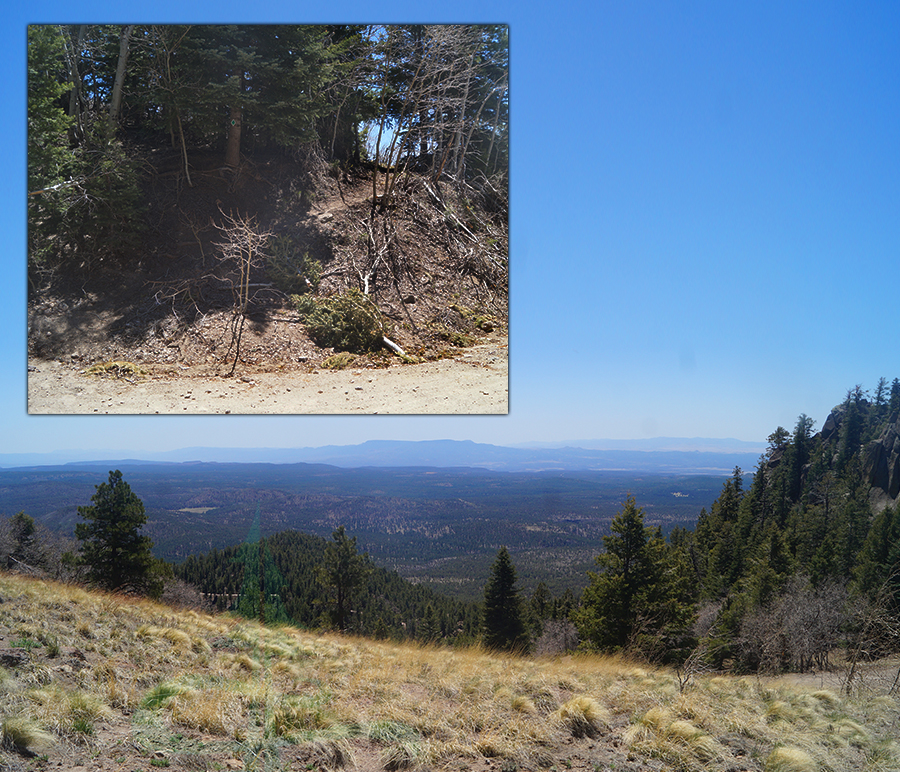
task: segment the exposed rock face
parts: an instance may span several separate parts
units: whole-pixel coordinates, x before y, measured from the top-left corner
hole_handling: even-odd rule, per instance
[[[880,507],[896,504],[900,493],[900,417],[895,413],[890,418],[887,426],[879,438],[866,446],[863,457],[864,473],[873,489],[870,496],[873,504]]]
[[[863,475],[865,479],[871,487],[869,497],[874,513],[888,506],[895,506],[900,500],[900,415],[895,413],[890,416],[886,427],[877,439],[867,444],[862,450]],[[826,419],[819,436],[826,446],[830,446],[836,458],[842,424],[846,416],[846,406],[842,404],[835,407]],[[867,415],[872,405],[864,399],[859,405],[863,415]]]
[[[820,433],[823,441],[828,441],[838,436],[838,433],[845,409],[843,405],[839,405],[834,408],[827,418]]]

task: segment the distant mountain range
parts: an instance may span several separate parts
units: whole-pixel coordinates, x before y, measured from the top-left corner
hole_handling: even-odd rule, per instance
[[[49,453],[0,453],[0,467],[6,468],[107,462],[111,465],[129,460],[162,463],[207,462],[230,463],[321,463],[346,468],[369,467],[473,467],[509,472],[542,471],[613,470],[681,474],[712,474],[731,471],[737,465],[746,471],[752,470],[765,448],[762,444],[730,439],[686,438],[656,438],[644,440],[587,440],[550,444],[530,443],[514,446],[501,446],[464,440],[434,440],[424,441],[372,440],[355,445],[308,448],[230,448],[196,447],[159,452],[64,451]]]

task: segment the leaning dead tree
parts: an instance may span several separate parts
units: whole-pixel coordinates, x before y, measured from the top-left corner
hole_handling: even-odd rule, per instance
[[[478,219],[468,201],[488,201],[499,207],[504,203],[505,172],[492,183],[484,171],[467,175],[467,158],[485,153],[484,138],[489,137],[487,153],[490,157],[508,95],[508,65],[485,53],[496,44],[496,29],[488,25],[444,25],[385,26],[372,38],[380,65],[371,75],[370,85],[379,111],[372,124],[374,132],[374,163],[370,206],[364,228],[367,255],[364,267],[356,267],[362,292],[367,295],[377,292],[379,273],[399,292],[399,275],[409,270],[408,257],[397,237],[393,214],[410,182],[413,167],[429,166],[428,179],[421,182],[445,222],[447,242],[456,253],[461,272],[477,277],[488,293],[506,290],[507,256],[481,247],[481,241],[492,242],[495,224],[486,219],[473,225],[471,219]],[[441,185],[450,181],[457,195],[446,196]],[[488,158],[475,163],[474,168],[492,169]],[[472,231],[473,227],[487,235],[486,240]],[[473,140],[478,135],[482,146]]]
[[[264,250],[272,233],[259,230],[255,217],[230,214],[226,214],[220,209],[223,221],[215,224],[224,239],[215,245],[221,250],[218,256],[219,261],[228,265],[229,271],[223,279],[231,286],[233,301],[231,323],[231,340],[223,361],[227,362],[230,353],[234,350],[234,357],[229,375],[233,375],[240,357],[241,339],[248,308],[252,298],[250,290],[257,286],[250,282],[252,270],[261,266],[266,257]]]

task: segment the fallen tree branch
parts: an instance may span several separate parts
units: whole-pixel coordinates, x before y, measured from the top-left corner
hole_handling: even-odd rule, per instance
[[[382,340],[386,346],[397,354],[403,357],[407,357],[408,356],[404,350],[398,345],[385,336],[383,336]]]
[[[406,363],[411,364],[416,364],[422,361],[418,358],[408,354],[398,345],[385,336],[382,336],[383,343],[396,354]]]

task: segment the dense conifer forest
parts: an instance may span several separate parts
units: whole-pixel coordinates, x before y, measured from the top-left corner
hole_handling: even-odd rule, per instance
[[[331,614],[333,603],[331,581],[323,575],[324,557],[328,554],[329,540],[288,530],[265,539],[189,558],[174,568],[177,577],[199,589],[210,604],[220,610],[235,609],[251,619],[260,616],[260,566],[263,572],[263,593],[269,606],[262,611],[275,619],[308,628],[336,626],[353,633],[385,638],[473,642],[478,636],[479,617],[477,605],[452,600],[426,587],[405,581],[397,573],[375,566],[366,554],[361,554],[363,574],[348,603],[350,611],[346,623],[333,625]]]
[[[727,661],[745,669],[804,669],[827,666],[829,653],[842,643],[864,656],[875,656],[896,645],[900,607],[900,380],[881,379],[870,395],[856,385],[826,419],[820,431],[814,432],[815,421],[802,413],[791,431],[779,426],[768,438],[769,446],[748,482],[741,469],[736,469],[709,511],[703,510],[693,531],[678,530],[671,535],[671,546],[681,553],[695,587],[700,611],[698,637],[708,656],[717,666]]]

